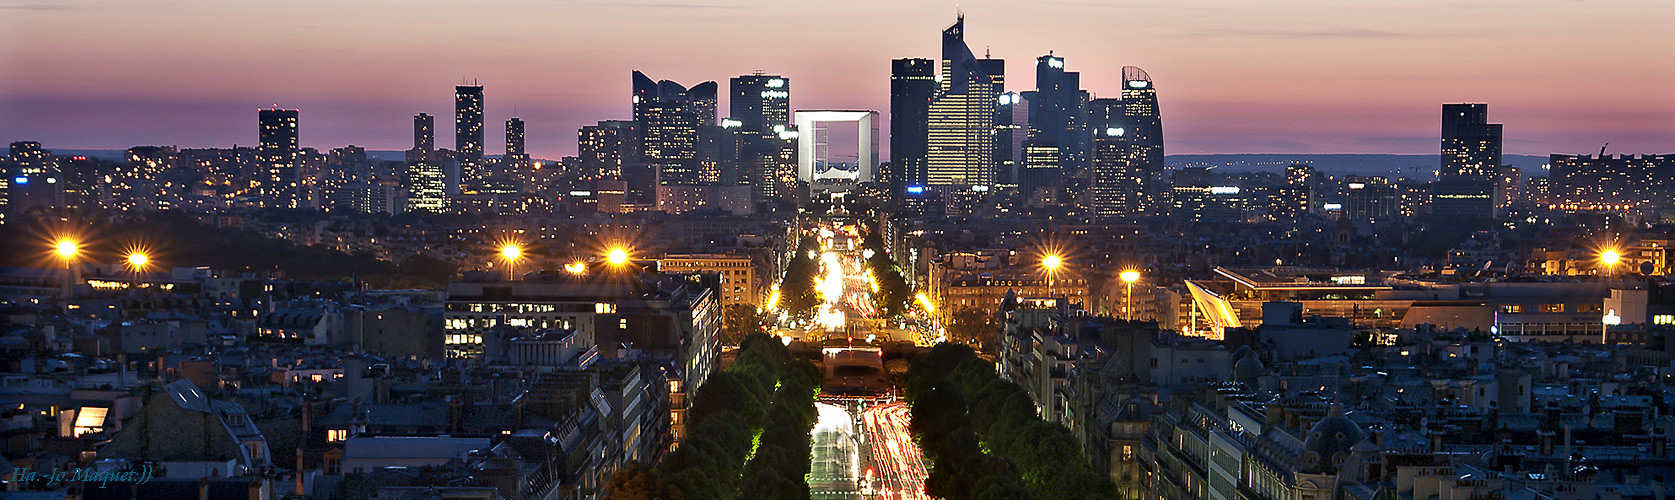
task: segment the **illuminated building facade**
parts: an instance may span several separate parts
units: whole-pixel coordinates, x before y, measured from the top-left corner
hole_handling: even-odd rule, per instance
[[[521,119],[514,117],[507,121],[505,130],[506,138],[506,151],[503,159],[509,171],[514,167],[528,164],[529,158],[525,150],[525,128],[524,123]]]
[[[1129,163],[1141,178],[1141,190],[1145,195],[1137,209],[1157,213],[1162,197],[1166,195],[1159,180],[1163,172],[1165,156],[1163,131],[1154,83],[1147,73],[1138,67],[1126,66],[1121,69],[1123,82],[1122,99],[1124,116],[1127,121],[1125,136],[1129,144]]]
[[[1129,216],[1141,214],[1145,208],[1146,188],[1149,173],[1136,155],[1136,145],[1130,136],[1131,121],[1127,118],[1125,103],[1114,99],[1098,99],[1090,103],[1089,125],[1093,130],[1093,145],[1091,166],[1087,186],[1088,206],[1094,215],[1102,217]]]
[[[1500,167],[1502,152],[1502,125],[1487,123],[1487,104],[1444,104],[1442,114],[1441,147],[1441,164],[1437,180],[1432,187],[1432,213],[1441,215],[1476,218],[1489,218],[1495,215],[1496,170]]]
[[[298,180],[298,110],[266,109],[259,111],[259,159],[264,175],[260,182],[259,193],[262,205],[271,207],[296,208],[295,197]]]
[[[892,197],[901,196],[904,188],[908,186],[923,186],[927,183],[928,131],[931,101],[935,98],[938,88],[936,62],[930,59],[907,58],[892,60],[891,87],[891,150],[891,165],[894,171],[890,177],[894,183]]]
[[[761,280],[762,275],[757,272],[757,264],[749,255],[739,254],[666,254],[658,261],[658,271],[666,273],[694,273],[720,276],[720,304],[723,309],[733,305],[745,305],[753,307],[765,307],[763,293],[766,284]]]
[[[878,134],[876,111],[864,110],[808,110],[795,112],[798,149],[798,179],[811,182],[819,179],[832,178],[848,179],[858,182],[871,182],[878,163],[876,146]],[[857,129],[856,140],[858,149],[857,164],[852,166],[832,161],[826,145],[828,141],[822,136],[826,129],[819,125],[829,122],[854,122]]]
[[[739,128],[760,133],[772,133],[775,126],[789,126],[791,119],[789,103],[791,88],[789,79],[778,75],[757,74],[745,75],[730,79],[730,118],[739,122]]]
[[[420,113],[413,118],[413,150],[421,153],[428,154],[435,151],[435,122],[434,117],[425,113]]]
[[[483,87],[479,85],[456,86],[455,115],[455,152],[458,159],[462,184],[466,185],[469,192],[478,189],[485,174],[483,170],[484,140],[484,96]]]
[[[1315,172],[1311,165],[1301,164],[1294,164],[1286,167],[1285,184],[1275,188],[1270,198],[1270,207],[1269,212],[1272,217],[1279,220],[1294,220],[1310,213],[1315,195]]]
[[[1593,210],[1616,211],[1675,208],[1675,161],[1675,154],[1652,155],[1567,155],[1555,154],[1550,156],[1549,185],[1551,205],[1564,210]]]
[[[447,209],[446,175],[440,162],[428,159],[407,163],[407,195],[405,211],[421,211],[433,213],[444,213]]]
[[[1098,131],[1090,135],[1088,110],[1089,100],[1088,93],[1080,88],[1080,76],[1078,72],[1066,71],[1065,59],[1050,53],[1036,58],[1036,91],[1026,93],[1030,108],[1028,131],[1030,138],[1037,144],[1050,144],[1058,147],[1060,158],[1057,164],[1067,172],[1080,172],[1087,167],[1091,139]]]
[[[689,89],[673,81],[654,81],[636,69],[633,73],[632,103],[634,120],[641,128],[640,156],[655,170],[658,184],[698,184],[704,180],[703,169],[698,165],[699,127],[716,126],[717,99],[715,82],[704,82]],[[630,180],[630,192],[639,192],[642,188]]]
[[[623,120],[600,121],[595,125],[584,126],[578,132],[578,157],[584,175],[595,178],[616,178],[623,175],[625,165],[636,160],[639,149],[638,131],[635,122]]]
[[[999,95],[1004,91],[1004,62],[996,59],[976,59],[964,41],[964,24],[962,15],[954,24],[942,32],[941,80],[937,96],[930,102],[927,132],[927,185],[950,186],[968,186],[978,190],[986,190],[995,183],[997,137],[995,131]]]

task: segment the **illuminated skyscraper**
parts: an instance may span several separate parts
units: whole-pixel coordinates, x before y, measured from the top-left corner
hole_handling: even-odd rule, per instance
[[[263,206],[294,208],[297,180],[299,143],[298,138],[298,110],[266,109],[259,111],[259,142],[258,157],[264,175],[260,182],[260,197]]]
[[[635,122],[624,120],[609,120],[581,128],[578,133],[578,155],[584,175],[597,178],[617,178],[623,175],[624,165],[634,162],[639,150],[636,126]]]
[[[520,165],[527,162],[529,158],[525,151],[525,143],[524,122],[520,119],[515,117],[507,120],[505,129],[506,137],[506,152],[503,160],[510,166]]]
[[[1144,164],[1137,161],[1136,146],[1130,131],[1132,124],[1126,113],[1127,102],[1114,99],[1097,99],[1089,102],[1088,125],[1093,128],[1093,144],[1088,186],[1088,207],[1096,216],[1107,217],[1140,215],[1145,206],[1147,173],[1144,169]]]
[[[1090,135],[1087,123],[1088,94],[1080,88],[1080,73],[1065,70],[1065,59],[1049,53],[1036,59],[1036,89],[1027,96],[1030,102],[1029,133],[1038,144],[1052,144],[1059,147],[1059,165],[1067,172],[1081,172],[1087,164]]]
[[[740,128],[745,130],[768,133],[773,131],[774,126],[789,126],[791,120],[789,101],[791,87],[788,79],[778,75],[758,74],[735,77],[730,80],[730,118],[739,122]]]
[[[456,86],[455,151],[458,159],[462,184],[469,186],[466,190],[474,190],[480,187],[482,178],[486,175],[483,171],[484,139],[484,98],[483,87],[479,85]]]
[[[425,113],[421,113],[413,117],[413,150],[424,153],[429,153],[435,151],[435,128],[434,117]]]
[[[954,24],[942,32],[942,76],[938,93],[930,104],[927,149],[927,184],[943,186],[968,186],[976,190],[987,190],[995,181],[996,164],[995,157],[997,139],[995,131],[999,95],[1004,91],[1003,61],[994,59],[977,60],[965,43],[963,15]]]
[[[1439,176],[1457,176],[1483,178],[1489,178],[1501,164],[1502,148],[1502,124],[1487,124],[1487,104],[1443,104],[1441,146],[1442,162]]]
[[[1129,150],[1129,164],[1140,178],[1140,192],[1145,194],[1136,210],[1158,212],[1162,210],[1162,198],[1167,196],[1168,189],[1161,180],[1165,158],[1163,130],[1153,81],[1145,71],[1135,66],[1124,66],[1122,70],[1123,82],[1122,101],[1127,126],[1123,127]]]
[[[1487,124],[1487,104],[1444,104],[1442,114],[1441,147],[1441,163],[1437,180],[1432,187],[1432,213],[1451,216],[1485,218],[1494,217],[1495,172],[1500,166],[1502,146],[1502,124]]]
[[[633,115],[641,130],[641,155],[656,171],[660,184],[698,184],[704,180],[698,161],[698,127],[716,125],[717,102],[715,82],[705,82],[688,89],[675,82],[666,80],[655,82],[638,70],[633,72]],[[641,188],[630,183],[630,197]]]
[[[890,148],[891,167],[895,170],[889,177],[894,183],[892,197],[900,197],[904,186],[924,186],[926,181],[928,126],[930,114],[930,103],[935,98],[938,87],[935,62],[930,59],[897,59],[892,61],[890,121],[891,125]]]

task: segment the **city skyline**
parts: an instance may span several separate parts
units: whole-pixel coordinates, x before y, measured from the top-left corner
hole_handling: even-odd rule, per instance
[[[352,144],[375,150],[402,150],[410,143],[405,121],[418,112],[448,116],[447,86],[473,79],[485,85],[487,121],[498,124],[516,113],[528,123],[529,153],[544,159],[576,154],[574,131],[583,125],[631,116],[624,78],[634,68],[680,82],[718,81],[760,69],[800,82],[791,109],[888,109],[890,59],[936,55],[935,29],[947,26],[955,14],[953,5],[891,6],[893,14],[874,35],[858,40],[844,28],[871,20],[867,4],[847,8],[739,2],[604,5],[579,3],[476,6],[408,5],[396,13],[361,4],[324,14],[326,7],[221,6],[192,2],[153,6],[6,3],[9,25],[0,36],[0,63],[14,69],[0,79],[0,141],[37,140],[54,149],[119,149],[137,145],[221,146],[256,143],[247,110],[272,104],[303,110],[302,147],[328,148]],[[1675,7],[1642,0],[1580,5],[1540,1],[1507,16],[1491,5],[1447,7],[1445,3],[1343,6],[1332,16],[1316,12],[1323,3],[1299,1],[1258,7],[1207,1],[1184,5],[1052,4],[1052,23],[1000,3],[964,3],[972,49],[1015,61],[1008,89],[1036,87],[1026,63],[1052,50],[1083,76],[1083,86],[1099,98],[1119,94],[1122,65],[1145,67],[1165,89],[1158,102],[1169,119],[1170,153],[1425,153],[1435,150],[1438,102],[1494,103],[1509,154],[1589,153],[1608,141],[1616,152],[1654,152],[1667,149],[1675,130],[1675,40],[1651,30],[1614,29],[1622,19],[1675,19]],[[475,38],[439,32],[435,37],[396,36],[442,20],[508,15],[513,21]],[[624,23],[671,36],[632,40],[601,31]],[[1453,12],[1484,24],[1468,31],[1436,12]],[[92,29],[100,35],[66,43],[52,35]],[[277,30],[230,30],[252,22],[273,22]],[[490,131],[486,151],[501,151],[500,134]],[[1570,99],[1585,87],[1587,102]]]

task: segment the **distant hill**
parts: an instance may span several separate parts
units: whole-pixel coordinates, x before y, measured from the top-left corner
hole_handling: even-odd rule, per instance
[[[1296,163],[1312,164],[1319,172],[1338,174],[1375,175],[1406,177],[1427,177],[1433,175],[1440,165],[1440,155],[1352,154],[1184,154],[1180,155],[1167,155],[1165,164],[1175,168],[1192,166],[1209,167],[1239,172],[1260,171],[1282,172],[1286,166]],[[1540,166],[1548,162],[1548,157],[1528,155],[1503,155],[1503,163],[1519,167],[1525,175],[1545,175]]]

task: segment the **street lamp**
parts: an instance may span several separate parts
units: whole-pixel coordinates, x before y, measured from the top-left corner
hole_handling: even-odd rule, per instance
[[[149,262],[149,257],[142,252],[135,251],[129,254],[126,258],[126,263],[131,273],[130,291],[137,289],[138,275],[145,270]]]
[[[1140,273],[1135,270],[1124,270],[1119,275],[1120,279],[1125,283],[1125,306],[1124,310],[1125,316],[1125,321],[1132,321],[1132,284],[1140,278]]]
[[[1606,274],[1609,275],[1614,271],[1614,267],[1621,261],[1621,254],[1615,249],[1606,249],[1601,252],[1599,256],[1600,261],[1606,269]]]
[[[1053,298],[1052,295],[1053,280],[1058,269],[1062,264],[1062,258],[1055,254],[1048,254],[1043,259],[1042,264],[1046,271],[1048,276],[1048,284],[1047,291],[1048,299]]]
[[[522,254],[522,249],[515,244],[508,243],[503,245],[499,252],[502,259],[506,262],[508,271],[508,280],[511,281],[515,279],[514,270],[516,261],[520,259]]]
[[[65,274],[63,296],[69,298],[72,288],[73,277],[72,266],[73,261],[79,253],[79,243],[70,239],[59,239],[54,246],[54,251],[64,263]]]
[[[629,256],[627,250],[621,247],[612,247],[607,254],[607,261],[610,265],[619,267],[625,265],[629,260]]]

